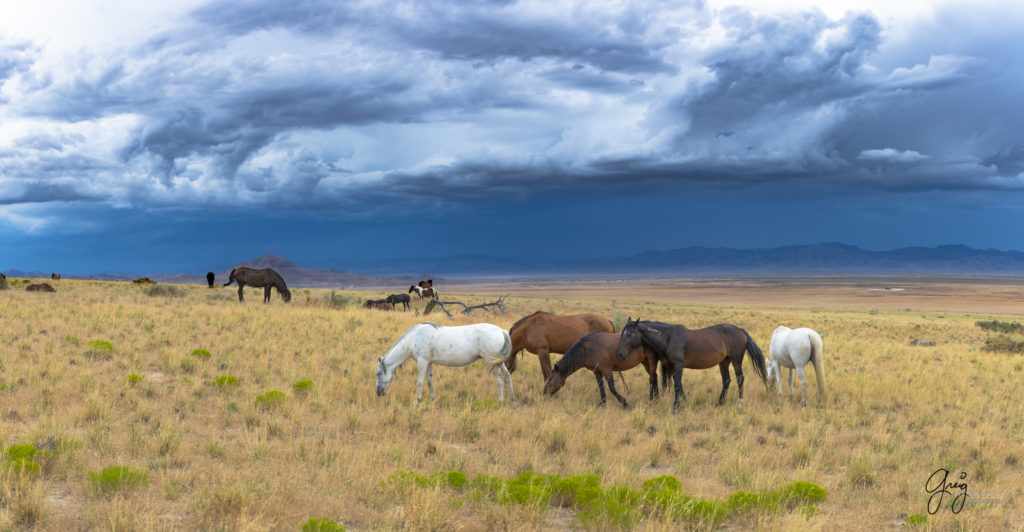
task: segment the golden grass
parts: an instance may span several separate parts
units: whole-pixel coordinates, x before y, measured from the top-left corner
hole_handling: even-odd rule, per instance
[[[670,397],[646,401],[646,375],[639,369],[624,374],[629,386],[618,386],[634,408],[596,407],[599,394],[589,371],[572,376],[555,398],[544,398],[537,358],[528,353],[512,378],[519,401],[493,410],[474,400],[497,397],[497,383],[483,367],[434,369],[437,400],[415,404],[415,367],[403,366],[385,398],[374,395],[375,361],[420,315],[326,306],[329,290],[293,290],[293,303],[262,305],[255,296],[239,305],[232,290],[185,286],[180,297],[149,296],[132,284],[63,280],[54,294],[0,291],[0,397],[0,447],[30,443],[44,450],[38,474],[0,465],[0,529],[165,529],[296,530],[311,517],[330,517],[352,529],[563,529],[581,526],[568,508],[545,509],[461,499],[446,487],[397,490],[384,482],[395,471],[435,472],[452,470],[510,477],[527,470],[553,474],[598,473],[603,484],[639,487],[643,481],[663,473],[678,477],[689,495],[722,499],[739,490],[763,492],[800,480],[822,484],[830,496],[809,519],[798,513],[754,513],[726,523],[725,528],[834,530],[840,524],[877,528],[898,526],[906,515],[926,512],[925,480],[940,466],[967,473],[970,496],[1001,499],[996,504],[969,504],[957,515],[946,506],[929,520],[938,529],[1002,530],[1024,528],[1024,450],[1024,357],[980,351],[988,334],[973,324],[980,319],[1020,320],[1020,316],[926,311],[801,308],[640,301],[510,297],[508,313],[457,317],[457,325],[487,321],[506,327],[533,310],[643,317],[698,327],[726,321],[747,329],[767,354],[771,331],[779,324],[813,327],[823,335],[829,396],[825,406],[800,409],[798,400],[780,400],[763,388],[748,362],[745,405],[737,409],[735,379],[723,408],[715,405],[721,381],[717,370],[683,372],[688,401],[672,416]],[[90,488],[90,474],[121,464],[147,471],[147,482],[112,494]],[[637,529],[701,528],[700,523],[673,523],[653,516],[637,524]],[[282,405],[255,401],[271,389],[289,396]],[[934,348],[908,347],[914,337],[936,340]],[[237,377],[238,386],[213,386],[222,374]],[[813,370],[808,369],[809,406],[815,403]],[[93,339],[111,342],[112,352],[88,345]],[[490,294],[458,298],[481,302],[495,299]],[[313,386],[295,391],[294,383],[309,378]],[[209,351],[209,358],[190,355],[198,348]],[[357,300],[367,293],[343,292]]]

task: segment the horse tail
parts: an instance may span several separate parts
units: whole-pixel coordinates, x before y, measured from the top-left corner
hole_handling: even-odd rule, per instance
[[[508,369],[507,362],[512,356],[511,349],[511,341],[510,336],[506,331],[502,330],[504,341],[503,346],[500,352],[499,360],[498,364],[506,363],[505,364],[506,369]]]
[[[766,390],[768,389],[766,364],[764,356],[762,352],[747,331],[741,329],[747,338],[746,349],[748,357],[753,364],[756,372],[766,386]]]
[[[515,371],[516,367],[516,362],[517,356],[526,348],[521,348],[517,350],[512,351],[510,346],[510,352],[508,357],[505,362],[506,366],[510,373]]]
[[[222,286],[227,286],[236,281],[235,275],[236,269],[232,269],[229,275],[229,280]]]
[[[814,365],[815,372],[818,389],[823,402],[826,396],[824,371],[823,350],[822,340],[816,332],[809,335],[812,350],[811,359]]]

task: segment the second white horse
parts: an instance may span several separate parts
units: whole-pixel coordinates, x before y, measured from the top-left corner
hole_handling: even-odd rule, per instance
[[[793,396],[793,369],[797,372],[802,387],[801,405],[806,407],[807,385],[804,368],[809,362],[813,363],[817,382],[818,398],[819,406],[825,398],[825,384],[822,341],[820,335],[812,329],[806,328],[791,329],[785,326],[779,326],[773,333],[770,345],[770,357],[767,374],[769,386],[777,382],[778,394],[782,396],[781,367],[790,368],[789,375],[790,395]]]

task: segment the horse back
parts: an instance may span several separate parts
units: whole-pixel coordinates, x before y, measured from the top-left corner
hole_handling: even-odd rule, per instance
[[[487,323],[479,323],[470,325],[446,327],[442,326],[437,327],[431,343],[433,358],[432,362],[441,365],[462,366],[470,363],[479,357],[489,364],[503,363],[510,353],[511,345],[508,333],[503,329],[495,325]]]

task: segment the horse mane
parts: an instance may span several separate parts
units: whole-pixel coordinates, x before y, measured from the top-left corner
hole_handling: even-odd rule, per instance
[[[399,337],[388,351],[383,358],[386,358],[395,348],[397,346],[408,336],[421,325],[428,325],[432,326],[436,329],[438,329],[442,326],[434,322],[428,322],[422,322],[412,326]]]
[[[544,313],[544,311],[538,310],[531,314],[522,318],[516,322],[509,328],[510,335],[512,331],[513,331],[527,320],[539,314]]]
[[[574,343],[554,365],[553,369],[558,371],[562,376],[568,376],[569,371],[575,364],[586,352],[586,348],[584,342],[581,340]]]

